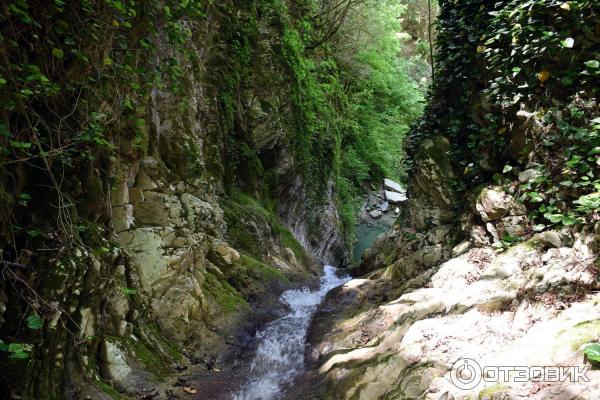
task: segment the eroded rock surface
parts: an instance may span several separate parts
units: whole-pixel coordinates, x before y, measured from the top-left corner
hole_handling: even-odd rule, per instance
[[[502,393],[503,398],[567,399],[572,394],[591,399],[600,396],[600,373],[596,370],[587,372],[591,382],[566,383],[506,382],[482,382],[470,391],[460,390],[450,382],[450,370],[454,362],[463,357],[471,358],[483,366],[553,366],[560,365],[585,366],[581,345],[598,340],[599,296],[592,291],[599,289],[594,264],[596,257],[594,251],[600,238],[592,232],[576,233],[573,247],[546,248],[544,235],[539,235],[500,254],[490,247],[474,248],[459,256],[416,275],[407,273],[390,281],[381,273],[348,282],[329,296],[314,324],[311,336],[314,346],[311,356],[322,374],[328,378],[330,399],[403,399],[410,398],[439,399],[445,392],[457,398],[475,399]],[[399,296],[382,301],[380,293],[391,293],[392,286]]]

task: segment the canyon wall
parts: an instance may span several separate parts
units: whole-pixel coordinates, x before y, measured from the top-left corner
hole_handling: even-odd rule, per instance
[[[413,127],[405,148],[410,156],[409,199],[394,228],[377,239],[356,270],[357,278],[330,293],[314,321],[309,338],[313,348],[308,355],[317,371],[313,381],[320,386],[320,398],[347,399],[554,398],[597,398],[598,387],[588,382],[551,382],[480,379],[466,389],[452,383],[457,377],[453,364],[465,356],[483,366],[591,366],[584,353],[598,338],[595,332],[598,322],[599,183],[598,66],[596,49],[599,43],[598,5],[592,1],[544,2],[502,1],[496,2],[442,1],[438,21],[435,78],[423,118]],[[597,369],[587,373],[592,383],[599,378]]]
[[[316,278],[323,263],[340,264],[347,262],[347,238],[338,213],[333,173],[311,176],[300,167],[293,141],[300,112],[293,102],[295,73],[285,59],[284,34],[294,34],[293,24],[306,12],[300,5],[290,11],[284,2],[250,2],[242,6],[228,1],[213,5],[193,2],[79,5],[64,10],[59,4],[16,5],[3,15],[3,76],[15,75],[14,80],[3,80],[2,143],[1,207],[2,277],[0,284],[0,333],[2,340],[0,391],[10,398],[108,398],[126,395],[165,394],[159,382],[167,381],[177,366],[191,362],[216,370],[239,350],[276,309],[278,293]],[[32,88],[18,95],[19,87]]]

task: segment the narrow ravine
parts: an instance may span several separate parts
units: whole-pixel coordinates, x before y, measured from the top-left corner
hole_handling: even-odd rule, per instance
[[[281,301],[289,307],[289,312],[284,316],[267,324],[264,329],[257,333],[258,348],[252,362],[250,374],[247,381],[237,393],[233,394],[233,400],[271,400],[284,398],[286,389],[304,369],[305,338],[312,315],[328,291],[350,280],[347,275],[339,275],[337,269],[326,264],[318,291],[311,291],[307,288],[288,290],[281,295]]]

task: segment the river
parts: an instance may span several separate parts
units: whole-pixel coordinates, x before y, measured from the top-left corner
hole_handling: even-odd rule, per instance
[[[306,346],[306,334],[313,314],[328,291],[350,280],[349,276],[339,276],[335,268],[327,265],[321,278],[319,290],[311,291],[307,288],[288,290],[281,295],[281,301],[289,307],[289,311],[286,315],[267,324],[264,329],[258,332],[256,338],[259,344],[254,358],[251,365],[250,375],[238,392],[233,395],[233,400],[272,400],[284,398],[286,390],[305,369],[304,357]]]

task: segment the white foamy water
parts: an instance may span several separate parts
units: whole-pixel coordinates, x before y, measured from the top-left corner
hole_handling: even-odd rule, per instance
[[[311,317],[317,307],[328,291],[348,281],[349,277],[338,277],[335,272],[336,268],[326,265],[324,271],[318,291],[310,291],[306,288],[285,291],[281,296],[281,300],[290,306],[290,310],[288,314],[267,324],[263,330],[257,333],[256,339],[259,343],[257,351],[251,366],[251,371],[247,381],[237,393],[233,395],[233,400],[273,400],[282,398],[284,390],[304,368],[305,339]]]

